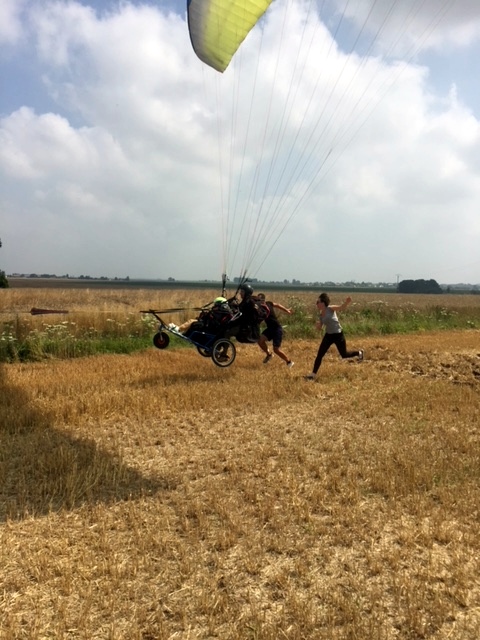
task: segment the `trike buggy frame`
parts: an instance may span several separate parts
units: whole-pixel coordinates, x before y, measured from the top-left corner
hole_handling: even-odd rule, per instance
[[[200,355],[204,357],[211,357],[215,365],[224,368],[230,366],[234,361],[236,357],[236,348],[234,344],[230,339],[223,336],[206,331],[197,330],[195,328],[186,335],[179,331],[177,327],[167,324],[160,315],[163,313],[171,313],[180,309],[172,309],[161,311],[151,309],[140,312],[151,314],[158,320],[159,324],[157,333],[153,336],[153,343],[155,347],[161,350],[167,348],[170,342],[170,334],[180,339],[195,346]]]

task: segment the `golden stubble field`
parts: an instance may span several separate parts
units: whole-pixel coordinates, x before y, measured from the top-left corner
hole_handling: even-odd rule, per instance
[[[473,330],[458,332],[347,339],[351,346],[365,348],[365,362],[341,361],[333,349],[326,357],[317,382],[306,382],[319,341],[285,340],[284,347],[296,362],[291,371],[277,359],[265,366],[257,345],[238,345],[237,361],[228,369],[220,369],[191,349],[148,350],[128,356],[99,356],[76,360],[0,365],[0,639],[259,639],[399,639],[476,640],[480,635],[480,441],[480,332]],[[59,305],[86,311],[130,304],[134,310],[162,304],[165,293],[150,292],[30,291],[27,303],[25,292],[10,290],[8,304],[22,308]],[[176,292],[168,304],[186,295]]]

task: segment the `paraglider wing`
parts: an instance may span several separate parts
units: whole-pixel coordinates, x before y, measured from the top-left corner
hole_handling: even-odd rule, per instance
[[[226,69],[236,51],[249,32],[268,8],[273,0],[189,0],[187,5],[189,32],[194,51],[202,61],[221,73]]]
[[[187,0],[188,26],[193,49],[202,62],[195,84],[203,80],[202,134],[217,138],[218,156],[207,165],[212,180],[217,177],[219,221],[222,232],[222,275],[223,291],[230,273],[240,283],[256,277],[285,230],[302,211],[317,224],[328,224],[329,199],[344,179],[340,171],[347,170],[356,155],[345,159],[345,168],[338,162],[403,72],[417,74],[411,64],[427,44],[436,27],[445,23],[447,12],[453,10],[455,3],[451,0],[428,2],[412,0],[308,0]],[[320,184],[337,163],[338,178],[334,178],[325,191],[319,189]],[[306,211],[303,206],[314,194],[321,205],[312,202]],[[223,77],[204,68],[204,64],[220,72],[227,71]],[[298,225],[308,233],[310,222]],[[290,250],[288,240],[282,251]],[[389,118],[388,106],[383,118]]]

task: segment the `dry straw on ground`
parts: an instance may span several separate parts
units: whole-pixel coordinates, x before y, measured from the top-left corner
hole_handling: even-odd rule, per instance
[[[100,356],[76,360],[0,366],[0,514],[0,639],[16,639],[254,639],[476,640],[480,635],[479,487],[480,465],[480,333],[472,331],[350,339],[351,346],[364,347],[367,359],[362,363],[341,361],[333,350],[325,359],[318,382],[306,383],[301,376],[310,370],[318,342],[286,340],[285,347],[296,362],[291,372],[277,359],[264,366],[258,346],[240,345],[235,365],[222,371],[193,350],[149,350],[129,356]],[[36,306],[47,305],[51,291]]]

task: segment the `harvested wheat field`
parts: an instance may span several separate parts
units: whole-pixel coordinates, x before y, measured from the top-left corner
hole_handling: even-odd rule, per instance
[[[305,382],[302,376],[310,371],[319,340],[285,338],[284,347],[296,363],[291,371],[275,357],[267,366],[257,345],[237,345],[237,360],[223,370],[191,348],[157,350],[151,347],[129,355],[111,355],[0,364],[0,491],[0,638],[145,640],[254,639],[390,640],[395,639],[476,640],[480,635],[480,330],[472,329],[396,335],[347,336],[348,345],[365,349],[365,361],[343,361],[331,349],[315,382]]]

